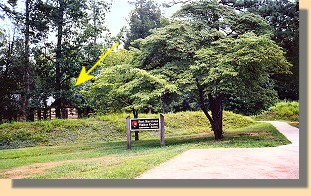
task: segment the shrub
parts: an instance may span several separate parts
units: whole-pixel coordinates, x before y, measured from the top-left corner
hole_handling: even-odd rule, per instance
[[[293,101],[283,101],[276,104],[276,105],[271,107],[266,111],[262,113],[259,115],[255,116],[255,119],[260,120],[276,120],[295,121],[299,121],[299,102]]]

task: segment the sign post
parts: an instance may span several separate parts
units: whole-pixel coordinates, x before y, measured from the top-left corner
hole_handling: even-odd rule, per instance
[[[164,117],[161,113],[160,115],[160,145],[161,147],[165,146],[165,141],[164,138],[165,140],[164,135]]]
[[[165,146],[165,143],[164,138],[165,140],[164,133],[164,117],[161,113],[160,116],[160,118],[153,118],[155,119],[147,118],[142,118],[130,119],[129,115],[126,119],[126,124],[127,144],[127,149],[131,149],[131,133],[132,131],[151,130],[160,130],[160,145],[161,147]]]
[[[131,127],[130,122],[130,117],[129,115],[126,119],[126,127],[127,141],[127,148],[130,149],[131,149],[131,136],[130,125]]]

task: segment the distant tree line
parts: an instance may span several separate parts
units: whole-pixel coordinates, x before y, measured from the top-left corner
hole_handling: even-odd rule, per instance
[[[47,108],[47,99],[51,96],[55,99],[56,115],[59,119],[63,117],[62,112],[64,100],[75,102],[78,106],[81,103],[79,90],[73,88],[74,80],[78,75],[82,65],[89,67],[97,60],[98,56],[102,53],[102,49],[110,45],[113,41],[109,35],[109,31],[105,26],[105,15],[109,10],[110,4],[103,0],[27,0],[19,2],[19,0],[8,0],[0,3],[1,18],[6,18],[4,22],[11,21],[13,25],[7,32],[3,29],[0,29],[1,40],[0,57],[1,66],[0,79],[3,85],[1,85],[1,104],[0,108],[1,118],[24,121],[33,119],[33,110],[40,108]]]

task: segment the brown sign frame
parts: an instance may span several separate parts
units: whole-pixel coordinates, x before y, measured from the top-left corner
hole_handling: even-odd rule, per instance
[[[138,118],[134,119],[130,119],[130,125],[131,123],[130,130],[132,131],[136,131],[153,130],[160,130],[161,123],[160,122],[160,118]]]
[[[131,150],[131,133],[135,131],[141,131],[156,130],[160,130],[160,145],[161,147],[165,146],[165,142],[164,127],[164,117],[161,113],[159,118],[139,118],[133,119],[131,120],[129,115],[126,119],[126,126],[127,144],[127,149]],[[138,126],[138,129],[133,129],[132,126],[132,122],[136,121],[140,121],[138,120],[145,120],[143,121],[150,120],[158,120],[159,124],[158,128],[146,128],[140,129]],[[145,127],[147,127],[146,125]]]

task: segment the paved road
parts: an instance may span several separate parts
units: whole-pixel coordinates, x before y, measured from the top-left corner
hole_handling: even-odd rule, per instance
[[[277,147],[257,148],[229,148],[207,149],[194,149],[187,151],[168,161],[150,170],[138,177],[138,179],[299,179],[299,129],[291,126],[284,122],[271,121],[270,123],[274,126],[293,143],[291,144]]]

